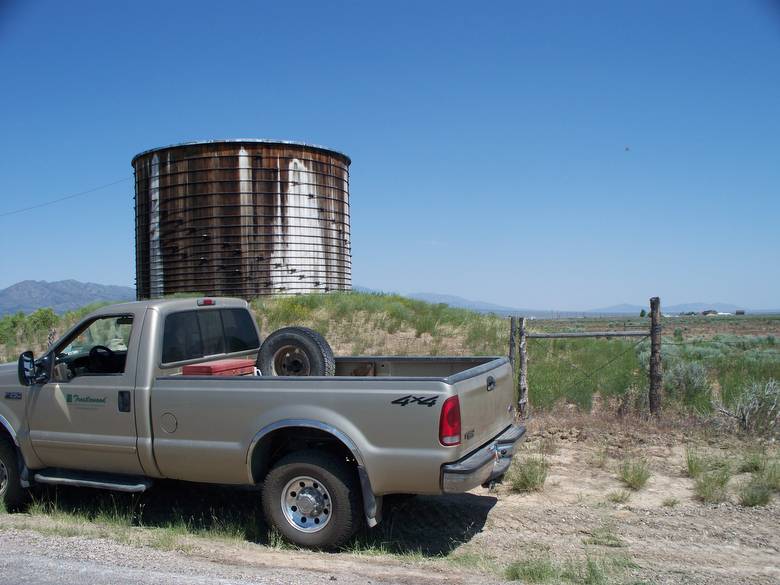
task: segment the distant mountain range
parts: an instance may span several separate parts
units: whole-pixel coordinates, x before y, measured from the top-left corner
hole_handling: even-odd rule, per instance
[[[97,301],[110,301],[117,302],[131,300],[135,300],[135,289],[131,287],[79,282],[75,280],[65,280],[52,282],[29,280],[25,280],[0,291],[0,315],[15,313],[19,311],[28,313],[40,308],[51,307],[55,312],[60,313],[70,310],[76,309]]]
[[[101,301],[121,302],[135,299],[135,289],[131,287],[80,282],[75,280],[65,280],[53,282],[25,280],[0,291],[0,315],[21,311],[28,313],[43,307],[50,307],[59,313],[79,308],[94,302]],[[583,311],[558,311],[547,309],[535,309],[512,307],[445,294],[420,292],[403,295],[411,298],[433,303],[444,303],[453,307],[464,308],[483,313],[493,313],[499,315],[520,315],[539,318],[588,316],[586,315],[638,315],[641,310],[649,308],[638,305],[623,304]],[[742,307],[725,303],[706,303],[698,302],[662,306],[662,311],[667,314],[675,314],[689,312],[699,312],[709,309],[731,313]],[[759,310],[747,309],[747,313],[780,313],[780,309],[774,310]],[[353,290],[361,292],[381,292],[367,287],[355,286]]]
[[[559,311],[544,309],[515,308],[493,304],[481,301],[471,300],[456,296],[433,293],[411,293],[403,296],[433,303],[445,303],[451,306],[470,309],[479,312],[501,315],[519,315],[539,318],[584,316],[591,315],[638,315],[642,309],[649,310],[649,306],[622,304],[583,311]],[[666,314],[675,314],[691,312],[698,313],[710,309],[726,313],[732,313],[744,307],[726,303],[711,303],[695,302],[672,305],[662,305],[662,312]],[[776,314],[780,313],[780,309],[766,310],[746,309],[748,313]]]

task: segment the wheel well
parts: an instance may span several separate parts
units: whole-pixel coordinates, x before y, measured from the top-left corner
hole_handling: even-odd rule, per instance
[[[357,463],[353,454],[347,446],[335,436],[325,431],[319,429],[306,427],[286,427],[273,431],[262,438],[255,448],[251,456],[251,469],[252,477],[255,483],[261,481],[277,461],[289,453],[306,449],[314,449],[332,454],[356,467]]]
[[[6,440],[14,447],[16,447],[16,442],[10,432],[6,429],[4,425],[0,424],[0,440]]]

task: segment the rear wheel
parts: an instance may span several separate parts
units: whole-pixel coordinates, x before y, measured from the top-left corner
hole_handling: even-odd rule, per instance
[[[313,451],[298,451],[283,457],[271,470],[265,478],[262,495],[264,511],[267,521],[281,532],[284,537],[299,546],[322,549],[334,549],[344,544],[362,524],[359,487],[355,471],[347,463],[330,454]]]
[[[22,488],[19,473],[19,469],[16,451],[12,444],[6,440],[0,439],[0,500],[7,511],[15,511],[24,503],[26,494],[24,488]]]

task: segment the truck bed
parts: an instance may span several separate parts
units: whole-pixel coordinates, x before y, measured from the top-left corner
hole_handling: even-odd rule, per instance
[[[160,376],[154,381],[151,397],[155,459],[163,476],[207,482],[246,483],[247,461],[256,432],[280,421],[320,421],[350,438],[360,448],[375,493],[441,493],[440,466],[458,460],[491,440],[512,424],[514,395],[511,368],[506,357],[417,357],[359,356],[337,358],[336,376],[318,377],[246,376]],[[437,434],[442,403],[451,396],[459,396],[464,440],[458,446],[441,446]],[[178,424],[173,434],[160,425],[167,412],[175,415]]]

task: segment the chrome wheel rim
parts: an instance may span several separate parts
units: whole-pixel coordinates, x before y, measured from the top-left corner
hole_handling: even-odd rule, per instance
[[[281,499],[281,505],[286,521],[297,530],[306,533],[315,533],[325,528],[329,522],[332,514],[330,494],[322,483],[308,476],[300,476],[289,481],[282,492]]]
[[[272,362],[274,371],[274,375],[285,376],[308,376],[311,370],[311,366],[308,356],[301,349],[294,346],[288,345],[279,349],[274,353]]]
[[[4,495],[6,490],[8,481],[8,477],[7,470],[4,463],[0,460],[0,495]]]

